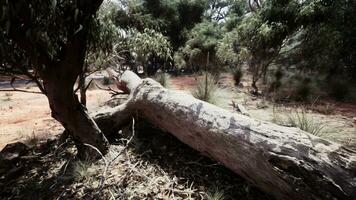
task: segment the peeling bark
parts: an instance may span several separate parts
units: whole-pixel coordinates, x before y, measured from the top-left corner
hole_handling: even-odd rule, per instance
[[[356,199],[356,152],[341,145],[315,136],[295,128],[285,127],[270,123],[261,121],[242,115],[230,112],[221,108],[199,100],[185,93],[166,89],[151,79],[141,79],[132,72],[126,70],[121,79],[121,85],[125,86],[130,93],[130,97],[126,103],[115,108],[109,109],[104,112],[95,116],[99,126],[105,124],[117,132],[121,125],[131,116],[133,112],[137,112],[159,128],[172,134],[184,143],[221,163],[256,186],[280,199]]]

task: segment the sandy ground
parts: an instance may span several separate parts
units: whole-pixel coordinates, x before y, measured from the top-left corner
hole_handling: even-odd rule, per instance
[[[32,138],[44,139],[60,133],[63,129],[61,125],[52,118],[46,97],[40,94],[25,93],[19,92],[0,92],[0,150],[8,143],[29,140]],[[220,78],[220,84],[229,91],[231,96],[224,101],[222,107],[233,111],[232,101],[244,105],[248,110],[252,117],[266,121],[276,122],[276,117],[280,121],[286,120],[286,113],[290,113],[294,106],[274,105],[270,102],[249,95],[247,87],[241,88],[236,88],[233,83],[231,74],[222,74]],[[327,115],[314,112],[308,114],[316,121],[325,124],[322,136],[342,143],[356,146],[356,105],[350,104],[332,102],[332,113]],[[87,91],[88,105],[88,110],[93,111],[110,99],[110,94],[106,91],[96,89]],[[196,83],[197,76],[181,76],[171,78],[171,88],[180,90],[191,91]],[[243,85],[248,85],[248,80],[244,80]],[[31,88],[28,87],[25,89],[36,90],[35,86]]]
[[[43,94],[39,94],[16,92],[0,92],[0,150],[8,143],[24,140],[29,140],[32,138],[44,139],[60,133],[64,129],[57,121],[52,118],[47,99]],[[100,90],[91,90],[87,92],[88,104],[88,110],[93,111],[94,110],[106,101],[110,99],[110,95],[108,92]],[[29,90],[36,90],[36,88],[27,88]]]

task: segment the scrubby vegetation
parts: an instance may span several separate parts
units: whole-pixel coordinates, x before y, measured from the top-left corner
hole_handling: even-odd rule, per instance
[[[20,137],[10,141],[22,140],[26,146],[18,145],[26,150],[23,156],[14,152],[15,158],[0,156],[6,162],[0,163],[0,196],[9,199],[51,199],[208,199],[212,200],[235,199],[272,199],[219,164],[201,155],[175,139],[156,130],[150,135],[151,127],[135,132],[135,125],[127,123],[119,132],[119,138],[113,138],[105,126],[116,125],[114,121],[100,123],[100,116],[112,114],[106,110],[94,118],[92,105],[87,103],[87,88],[98,86],[97,90],[109,92],[111,96],[110,103],[102,104],[103,95],[94,93],[96,103],[109,107],[116,106],[135,94],[120,78],[124,71],[131,70],[141,78],[151,77],[164,87],[183,90],[198,99],[201,105],[207,102],[258,120],[269,121],[282,126],[295,127],[316,136],[333,140],[351,148],[356,146],[355,120],[356,86],[356,1],[346,0],[184,0],[80,0],[73,1],[41,0],[16,1],[0,0],[0,93],[0,114],[10,112],[15,104],[10,103],[21,98],[10,92],[22,92],[45,95],[52,116],[65,131],[65,142],[60,139],[44,141],[49,134],[37,135],[34,131],[26,135],[22,133],[29,125],[16,131]],[[134,108],[127,113],[139,120],[142,110]],[[0,122],[18,124],[25,120],[8,117]],[[132,139],[122,132],[131,127]],[[238,122],[232,117],[229,122],[230,126]],[[244,178],[251,176],[240,170]],[[37,88],[27,86],[32,81]],[[43,116],[50,115],[47,109]],[[84,158],[80,155],[91,155]]]
[[[260,91],[260,87],[266,93],[274,92],[274,100],[286,100],[311,101],[316,98],[333,98],[337,100],[350,101],[355,101],[355,90],[352,86],[355,82],[355,66],[354,51],[355,38],[350,36],[356,32],[350,25],[354,23],[354,2],[350,1],[346,3],[321,1],[298,1],[292,0],[284,1],[274,0],[248,4],[244,1],[237,0],[203,1],[198,0],[192,1],[168,1],[164,0],[150,1],[143,0],[127,3],[123,1],[114,9],[103,6],[102,10],[110,10],[105,12],[101,11],[100,20],[111,20],[110,27],[116,27],[117,32],[126,34],[112,34],[115,50],[111,54],[117,54],[123,59],[119,62],[136,67],[135,63],[143,67],[145,72],[152,76],[159,69],[173,73],[192,72],[208,70],[213,73],[225,71],[231,67],[237,86],[240,82],[243,74],[251,75],[251,91],[257,95]],[[125,52],[133,52],[131,55]]]

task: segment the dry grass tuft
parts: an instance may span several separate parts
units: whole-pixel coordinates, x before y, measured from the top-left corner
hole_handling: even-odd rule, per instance
[[[158,72],[155,77],[155,80],[159,83],[164,87],[166,88],[170,88],[171,84],[171,78],[169,74],[167,73],[162,72]]]
[[[205,101],[212,104],[220,106],[224,106],[231,102],[231,99],[233,95],[227,88],[220,87],[217,82],[218,78],[209,73],[203,73],[203,76],[198,79],[197,84],[195,90],[192,91],[193,96],[198,99]]]
[[[225,196],[224,191],[221,190],[217,188],[211,193],[208,193],[207,196],[207,200],[225,200]]]
[[[306,109],[302,108],[302,109],[294,111],[295,112],[288,115],[288,120],[287,124],[294,127],[300,128],[300,129],[310,133],[317,136],[322,136],[323,134],[323,132],[322,131],[325,126],[323,123],[319,122],[313,118],[310,114],[308,114]]]

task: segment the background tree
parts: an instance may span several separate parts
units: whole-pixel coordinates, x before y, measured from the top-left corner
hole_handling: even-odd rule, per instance
[[[152,29],[145,29],[142,33],[135,30],[131,30],[128,37],[129,43],[131,50],[134,54],[139,63],[143,66],[144,73],[147,75],[149,74],[152,75],[152,73],[149,73],[148,68],[149,61],[151,61],[150,65],[151,64],[157,66],[158,62],[155,62],[159,59],[164,60],[162,61],[167,61],[172,59],[171,52],[171,46],[167,38],[160,33]]]
[[[221,38],[222,35],[221,30],[221,26],[216,22],[205,21],[198,24],[190,31],[187,42],[186,42],[184,47],[181,50],[184,57],[191,67],[191,70],[195,71],[200,69],[202,67],[207,65],[207,58],[211,66],[215,68],[219,67],[218,59],[216,59],[215,52],[216,54],[216,49],[218,42]],[[214,68],[208,66],[211,70]],[[216,68],[215,71],[219,71]]]
[[[47,96],[52,113],[52,117],[58,121],[69,131],[76,142],[79,152],[83,154],[84,144],[90,144],[98,149],[103,153],[107,153],[109,145],[105,137],[94,121],[89,115],[85,108],[79,101],[77,96],[74,92],[73,86],[81,73],[83,73],[83,68],[85,56],[87,51],[90,28],[95,17],[96,12],[99,8],[102,2],[101,0],[54,1],[32,0],[28,1],[0,1],[0,7],[2,7],[2,15],[0,23],[0,44],[1,48],[0,61],[0,72],[9,75],[26,75],[36,82],[41,91]]]

